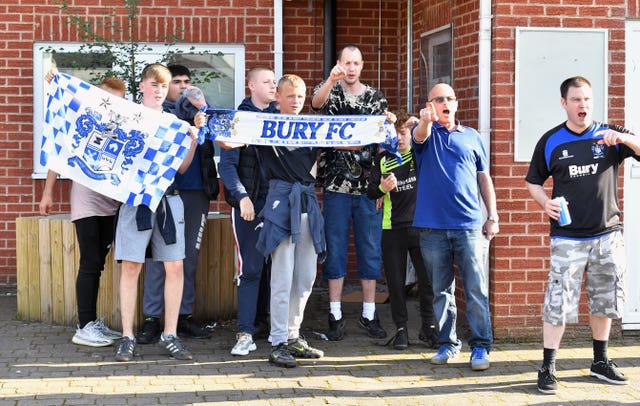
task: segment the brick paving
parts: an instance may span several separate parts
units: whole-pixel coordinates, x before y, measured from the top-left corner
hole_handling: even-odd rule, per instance
[[[141,356],[128,364],[113,361],[113,347],[93,348],[74,345],[70,342],[74,328],[16,320],[16,292],[2,292],[0,302],[0,405],[132,405],[181,404],[304,405],[482,405],[609,405],[640,404],[640,345],[638,335],[612,341],[609,353],[632,382],[625,386],[608,385],[587,376],[591,357],[591,343],[586,340],[569,340],[560,351],[558,363],[560,388],[558,395],[542,395],[534,388],[541,355],[539,342],[520,343],[497,342],[491,355],[492,367],[484,372],[472,372],[468,365],[469,350],[465,343],[461,357],[450,365],[433,366],[428,361],[435,351],[425,348],[417,339],[417,322],[409,326],[411,346],[403,353],[379,345],[359,330],[356,322],[360,304],[344,303],[344,312],[347,319],[347,335],[344,341],[335,343],[319,340],[312,332],[326,327],[326,291],[319,287],[314,291],[303,327],[311,344],[325,351],[325,357],[318,360],[301,361],[296,369],[284,369],[272,366],[266,361],[270,348],[266,340],[257,340],[258,350],[245,357],[234,357],[228,353],[234,342],[234,323],[216,326],[212,340],[185,340],[196,360],[187,362],[169,359],[159,346],[140,346]],[[378,305],[378,311],[384,326],[392,330],[388,304]],[[414,301],[410,307],[414,321],[417,313]]]

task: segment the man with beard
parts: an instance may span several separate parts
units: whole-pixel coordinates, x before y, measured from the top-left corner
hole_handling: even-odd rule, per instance
[[[342,340],[344,336],[345,324],[341,308],[341,299],[344,279],[346,272],[350,230],[352,221],[357,260],[358,275],[361,281],[363,296],[363,311],[358,324],[373,338],[385,338],[387,333],[381,326],[375,311],[376,280],[381,277],[381,258],[380,253],[382,226],[381,210],[376,209],[376,201],[368,198],[367,191],[369,173],[376,153],[377,145],[370,145],[358,150],[323,149],[320,155],[318,171],[318,182],[323,188],[323,209],[327,247],[327,256],[323,269],[324,275],[328,280],[330,308],[328,338],[333,341]],[[315,89],[311,104],[314,111],[330,115],[366,115],[385,114],[388,104],[382,92],[360,82],[363,65],[362,54],[356,45],[347,45],[339,52],[337,63],[332,69],[329,77]]]

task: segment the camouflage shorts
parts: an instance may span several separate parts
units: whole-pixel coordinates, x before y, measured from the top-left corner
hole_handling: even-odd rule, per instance
[[[585,286],[588,299],[590,314],[614,319],[621,318],[623,309],[624,299],[623,281],[626,270],[626,261],[623,236],[620,230],[591,240],[570,240],[558,238],[552,238],[550,243],[551,255],[551,269],[549,274],[543,309],[543,321],[557,326],[578,322],[578,309],[583,276],[586,271],[586,281]]]

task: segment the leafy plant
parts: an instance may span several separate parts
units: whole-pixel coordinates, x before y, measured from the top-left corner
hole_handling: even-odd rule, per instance
[[[66,15],[65,23],[72,26],[77,32],[82,44],[77,52],[66,52],[64,48],[55,49],[50,46],[44,50],[52,53],[55,61],[60,66],[87,71],[91,81],[95,84],[105,77],[113,76],[118,77],[125,81],[128,92],[134,100],[138,100],[140,73],[149,60],[142,60],[137,56],[142,53],[149,53],[154,50],[147,44],[152,42],[165,44],[166,50],[156,62],[168,64],[174,62],[182,52],[174,47],[176,43],[182,40],[180,36],[176,34],[168,35],[162,38],[138,38],[137,34],[138,30],[140,9],[139,5],[142,0],[123,0],[123,4],[126,15],[124,20],[116,7],[105,9],[101,16],[90,19],[80,14],[81,10],[70,6],[68,0],[56,0],[56,4],[60,4],[60,11]],[[205,70],[194,71],[193,83],[208,82],[223,75],[216,72]]]

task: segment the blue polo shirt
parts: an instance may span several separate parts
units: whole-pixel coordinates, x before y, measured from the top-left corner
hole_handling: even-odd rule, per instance
[[[476,130],[457,123],[457,128],[451,132],[434,121],[430,136],[422,145],[412,141],[415,153],[418,172],[418,184],[414,226],[423,228],[467,230],[481,228],[483,223],[477,177],[477,173],[488,170],[487,156],[479,134]]]

